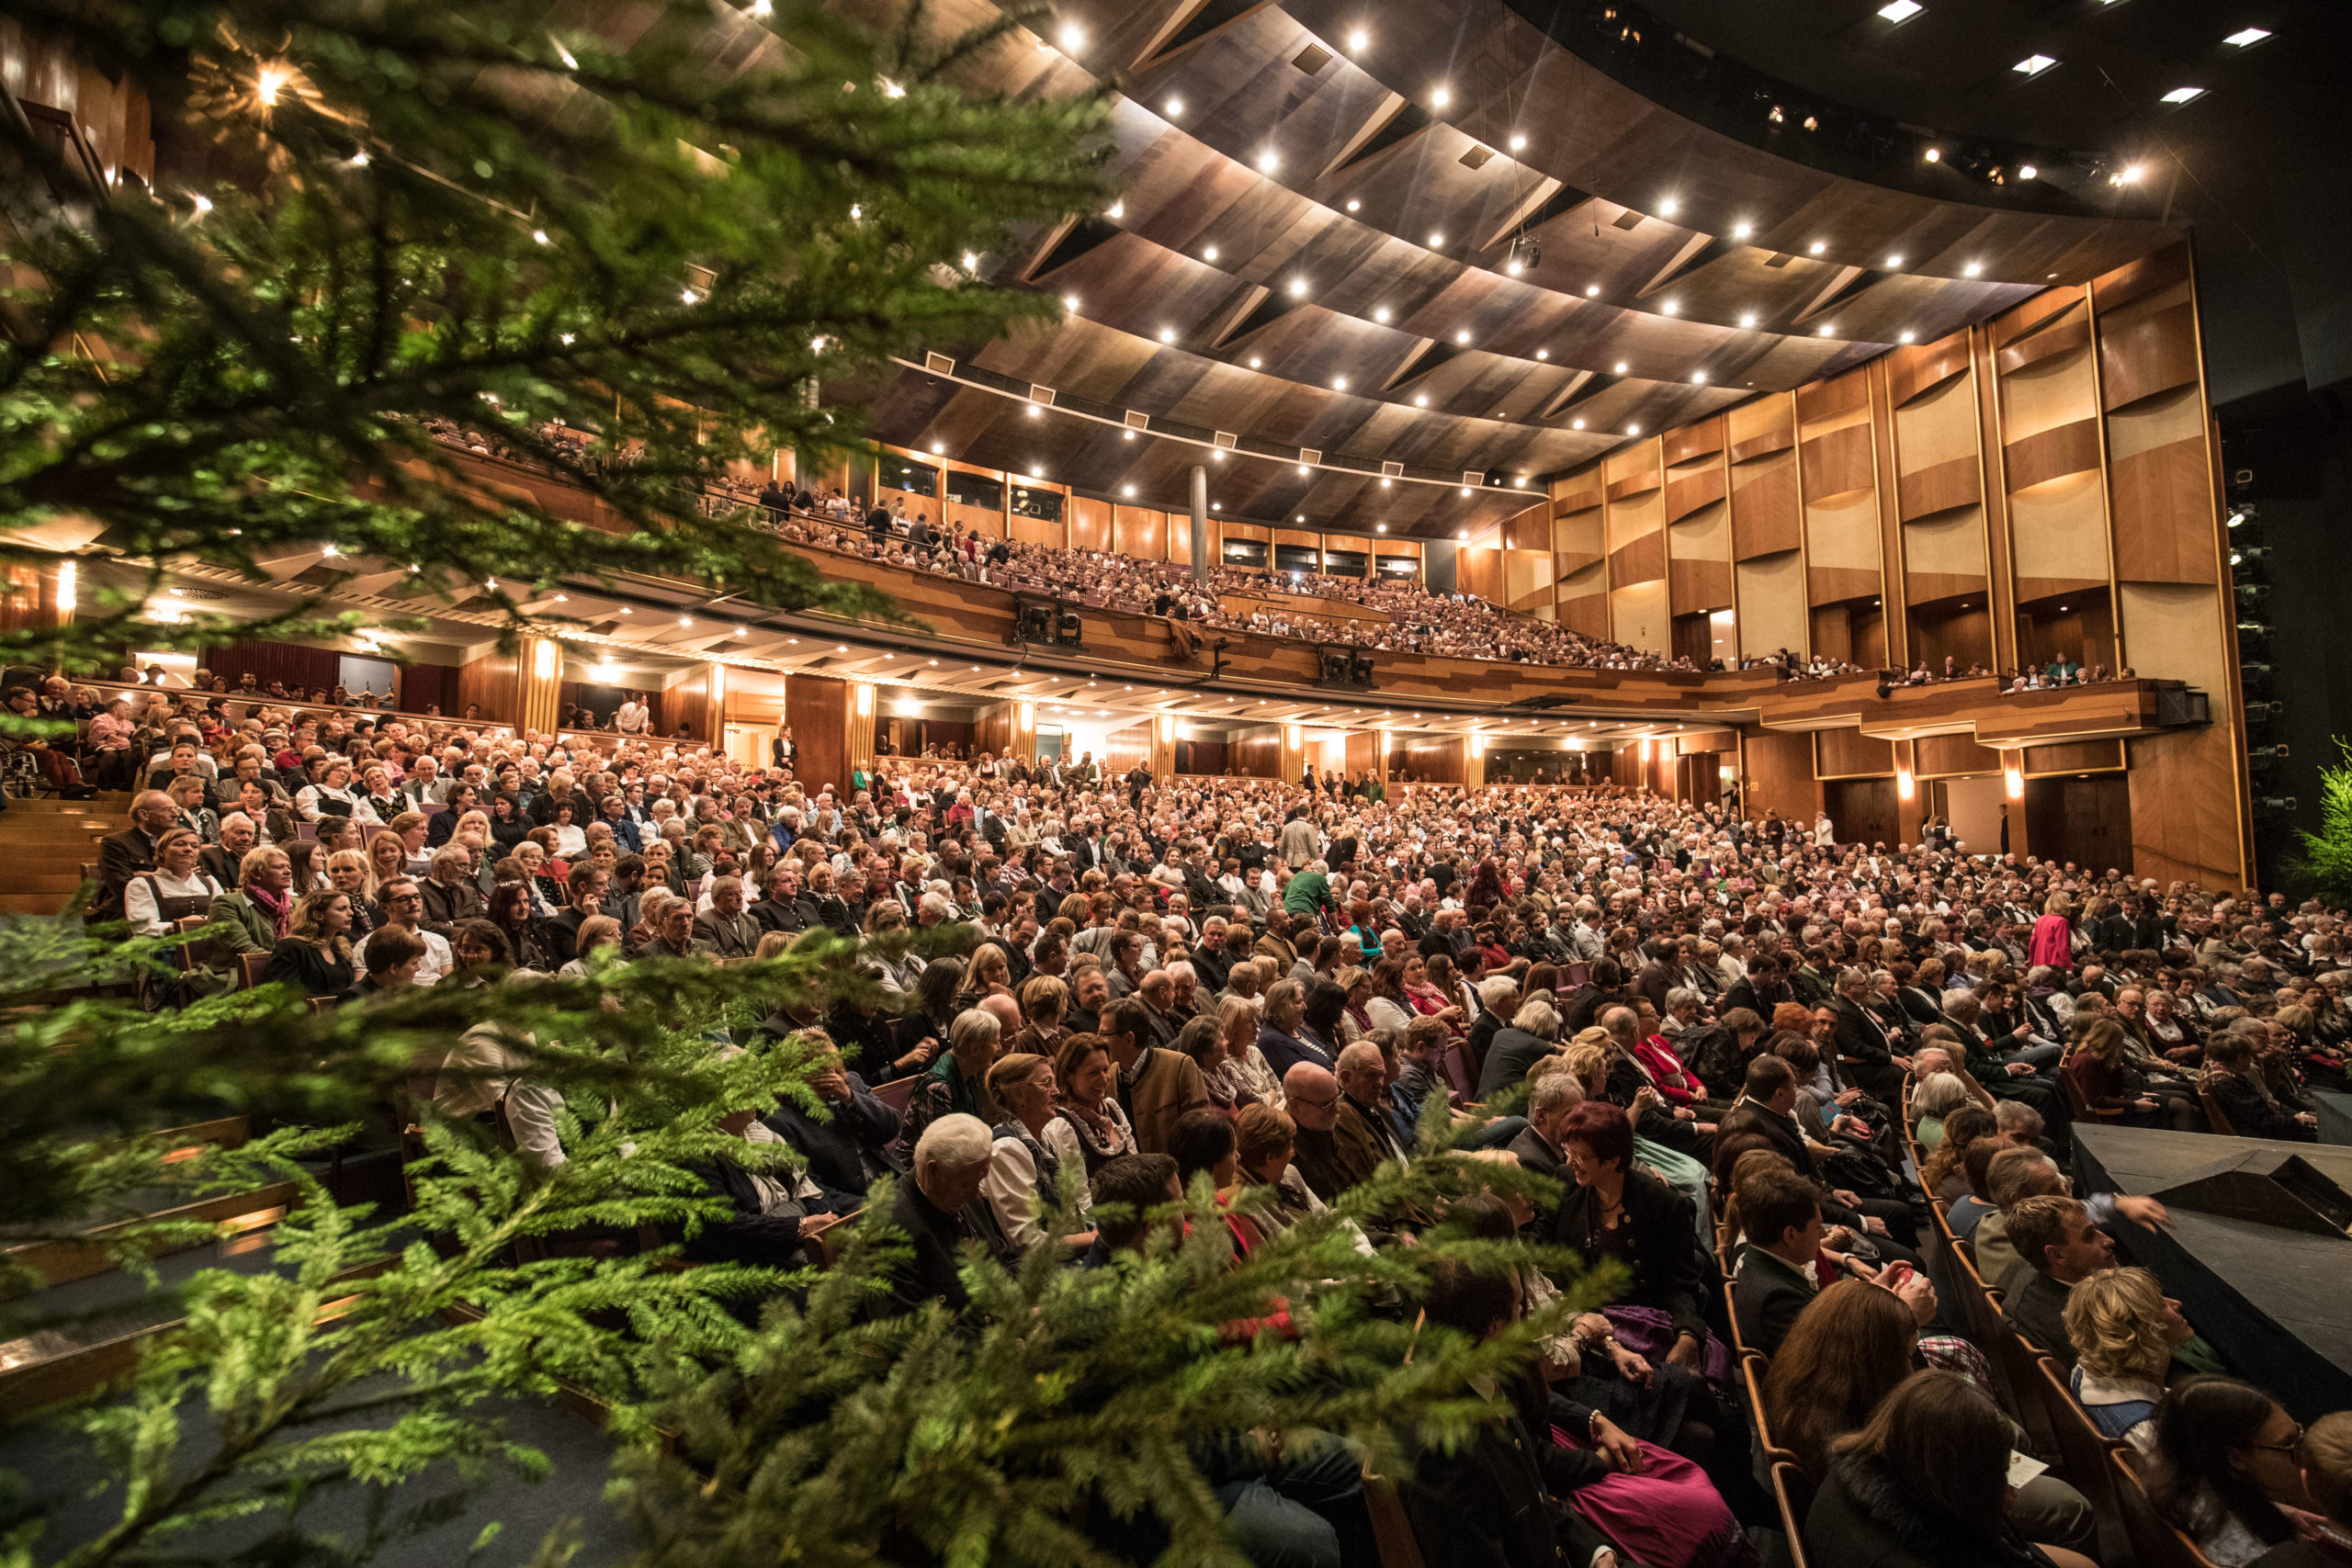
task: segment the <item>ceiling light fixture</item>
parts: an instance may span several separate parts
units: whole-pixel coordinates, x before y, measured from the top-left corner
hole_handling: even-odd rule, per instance
[[[1450,88],[1441,85],[1433,88],[1431,95],[1431,101],[1434,107],[1442,109],[1447,107],[1451,101]]]
[[[1676,216],[1679,211],[1679,199],[1670,195],[1660,199],[1657,209],[1658,216],[1670,219]]]
[[[1598,298],[1601,290],[1598,284],[1589,284],[1585,290],[1586,297],[1589,299]]]
[[[1249,367],[1254,370],[1262,368],[1262,358],[1252,355],[1248,362]]]
[[[1120,199],[1113,204],[1106,213],[1106,217],[1114,220],[1123,220],[1125,211],[1124,200]]]
[[[1122,487],[1123,497],[1131,498],[1136,494],[1136,487],[1132,484],[1126,484]]]
[[[1637,436],[1641,432],[1641,428],[1637,423],[1627,426],[1626,434],[1630,436]]]
[[[1466,344],[1470,340],[1470,332],[1466,329],[1460,329],[1455,335],[1455,340],[1458,344]]]
[[[1165,108],[1167,116],[1171,118],[1181,117],[1183,111],[1183,103],[1180,97],[1171,97],[1166,101]]]
[[[1899,269],[1904,264],[1905,257],[1899,254],[1888,255],[1885,265],[1890,269]]]
[[[2228,44],[2241,48],[2249,47],[2273,35],[2270,31],[2257,27],[2249,27],[2226,37],[2222,41]]]
[[[1346,210],[1351,213],[1359,211],[1361,207],[1361,199],[1351,198],[1346,203]]]
[[[2199,86],[2183,86],[2164,94],[2161,102],[2175,105],[2184,105],[2204,95],[2205,89]]]
[[[1834,327],[1830,324],[1825,323],[1818,330],[1818,335],[1825,338],[1834,335]]]
[[[1629,367],[1628,362],[1619,361],[1614,364],[1613,374],[1623,376],[1628,373]]]
[[[1889,4],[1880,6],[1876,14],[1893,24],[1899,25],[1921,13],[1926,8],[1916,0],[1890,0]]]
[[[1572,421],[1572,428],[1576,430],[1582,430],[1586,428],[1586,420],[1580,417]]]
[[[1663,302],[1660,308],[1663,314],[1669,316],[1679,315],[1679,300],[1669,299]]]
[[[1751,329],[1756,325],[1758,319],[1757,313],[1753,311],[1743,312],[1739,319],[1739,325],[1744,329]]]
[[[1707,374],[1703,371],[1698,371],[1693,373],[1691,379],[1694,385],[1703,385],[1708,381]]]
[[[1176,340],[1176,331],[1171,327],[1163,326],[1159,333],[1159,340],[1164,344],[1173,344]]]
[[[1391,320],[1391,311],[1386,306],[1376,307],[1373,313],[1373,318],[1377,323],[1385,324]]]
[[[1751,224],[1744,221],[1736,225],[1733,231],[1733,238],[1737,241],[1746,241],[1750,237],[1753,231]]]
[[[1528,138],[1522,133],[1516,133],[1509,140],[1509,145],[1511,151],[1516,152],[1523,151],[1527,147]]]
[[[1915,331],[1908,329],[1905,329],[1898,333],[1898,342],[1906,344],[1913,343],[1916,337]]]
[[[1308,465],[1302,463],[1297,466],[1297,472],[1303,476],[1311,474],[1311,469]]]
[[[1347,378],[1343,376],[1333,378],[1332,386],[1335,390],[1344,391],[1347,388]]]
[[[1417,394],[1414,400],[1415,407],[1427,408],[1429,400],[1426,394]]]
[[[2015,72],[2030,77],[2039,75],[2060,62],[2055,58],[2035,52],[2016,63],[2011,69]]]
[[[1963,268],[1963,273],[1965,276],[1973,278],[1981,276],[1984,269],[1982,261],[1970,261]]]
[[[1074,53],[1083,47],[1086,39],[1082,29],[1074,24],[1068,24],[1061,28],[1057,38],[1065,52]]]
[[[1204,249],[1204,260],[1214,264],[1219,257],[1219,249],[1215,245],[1209,245]]]
[[[1429,236],[1428,246],[1432,249],[1443,248],[1444,241],[1444,235],[1441,232],[1433,232]]]
[[[1930,145],[1924,152],[1922,155],[1924,161],[1929,164],[1936,164],[1940,162],[1940,152],[1939,148]]]
[[[1073,294],[1064,296],[1062,299],[1066,311],[1074,314],[1079,311],[1080,304],[1079,298]]]
[[[1289,292],[1294,298],[1302,299],[1306,295],[1308,285],[1304,276],[1295,276],[1290,279],[1288,286]]]
[[[2038,178],[2038,167],[2030,164],[2023,164],[2018,166],[2018,177],[2022,180],[2033,180]]]
[[[1539,348],[1534,353],[1534,357],[1540,361],[1547,361],[1549,356],[1547,348]]]
[[[1366,29],[1359,28],[1351,31],[1348,37],[1348,47],[1351,51],[1361,52],[1368,49],[1369,39]]]
[[[1270,175],[1275,171],[1279,165],[1278,153],[1270,147],[1261,151],[1257,159],[1257,164],[1262,173]]]
[[[1809,247],[1809,254],[1818,257],[1826,253],[1826,242],[1816,240]]]

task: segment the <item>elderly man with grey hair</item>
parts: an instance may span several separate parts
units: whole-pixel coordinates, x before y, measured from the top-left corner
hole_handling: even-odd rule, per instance
[[[891,1269],[888,1293],[876,1302],[877,1316],[912,1312],[935,1300],[960,1313],[970,1304],[959,1272],[968,1243],[978,1242],[984,1254],[1010,1267],[1020,1256],[982,1196],[992,1156],[995,1139],[988,1124],[973,1115],[956,1112],[937,1117],[924,1130],[914,1148],[912,1178],[899,1182],[893,1203],[892,1224],[911,1242],[911,1254]]]
[[[1550,1001],[1540,996],[1523,1002],[1510,1017],[1509,1024],[1495,1033],[1484,1058],[1475,1099],[1486,1103],[1525,1079],[1533,1064],[1556,1051],[1563,1022]]]
[[[1573,1071],[1560,1070],[1544,1073],[1533,1080],[1525,1109],[1528,1124],[1508,1146],[1523,1168],[1558,1178],[1564,1170],[1565,1153],[1558,1134],[1568,1111],[1585,1101],[1582,1085]]]

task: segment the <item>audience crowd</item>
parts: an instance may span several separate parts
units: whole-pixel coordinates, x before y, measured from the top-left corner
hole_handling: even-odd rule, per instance
[[[1271,1217],[1229,1219],[1242,1253],[1412,1151],[1430,1114],[1491,1104],[1465,1157],[1518,1164],[1562,1182],[1547,1211],[1497,1195],[1463,1200],[1457,1218],[1620,1269],[1617,1300],[1574,1321],[1530,1378],[1483,1390],[1495,1419],[1457,1450],[1423,1451],[1400,1497],[1428,1563],[1747,1563],[1778,1487],[1805,1495],[1804,1546],[1819,1565],[2078,1562],[2099,1549],[2091,1477],[2012,1467],[2023,1397],[1962,1302],[1943,1227],[1966,1245],[2012,1330],[2063,1364],[2084,1416],[2133,1456],[2152,1504],[2226,1567],[2345,1562],[2352,1418],[2300,1427],[2118,1251],[2169,1222],[2150,1199],[2075,1190],[2067,1174],[2076,1119],[2312,1141],[2315,1087],[2344,1086],[2346,928],[2334,910],[1957,846],[1838,843],[1833,829],[1609,790],[1424,785],[1322,791],[1275,780],[1106,775],[1091,761],[878,758],[869,777],[820,780],[639,734],[569,748],[554,737],[264,704],[230,726],[189,693],[121,739],[137,788],[127,829],[104,841],[96,911],[150,932],[204,930],[160,1008],[237,981],[242,962],[329,1005],[528,972],[587,975],[638,955],[729,962],[778,952],[811,931],[856,939],[961,925],[967,950],[925,962],[885,940],[865,957],[878,999],[779,1009],[760,1028],[822,1040],[821,1118],[789,1101],[734,1130],[804,1156],[788,1179],[726,1165],[708,1178],[735,1217],[692,1238],[689,1256],[796,1263],[888,1173],[910,1247],[882,1311],[938,1300],[969,1313],[956,1262],[974,1245],[1006,1259],[1054,1246],[1077,1266],[1111,1267],[1146,1228],[1118,1218],[1057,1238],[1045,1200],[1072,1168],[1110,1215],[1169,1200],[1203,1174],[1223,1193],[1264,1189]],[[1365,1562],[1360,1463],[1341,1450],[1205,1461],[1238,1537],[1260,1562]],[[498,1116],[527,1160],[563,1160],[555,1100],[487,1036],[451,1048],[434,1097],[448,1114]],[[1422,1309],[1430,1322],[1488,1334],[1559,1285],[1447,1266]],[[1366,1228],[1405,1237],[1430,1216],[1395,1213]]]

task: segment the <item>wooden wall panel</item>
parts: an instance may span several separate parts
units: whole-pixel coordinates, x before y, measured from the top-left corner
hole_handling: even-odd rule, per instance
[[[1809,506],[1872,489],[1874,484],[1871,432],[1867,422],[1839,427],[1804,440],[1800,448],[1804,492]]]
[[[1732,607],[1732,569],[1729,564],[1717,560],[1677,558],[1670,562],[1669,592],[1670,614],[1677,617]]]
[[[1838,777],[1892,775],[1896,762],[1892,742],[1864,736],[1858,728],[1815,730],[1816,774],[1825,780]]]
[[[1112,549],[1112,504],[1092,498],[1073,496],[1065,499],[1064,515],[1068,529],[1069,547],[1082,550],[1106,551]],[[1035,521],[1016,516],[1013,521],[1017,533],[1023,524]]]
[[[1899,513],[1905,522],[1978,503],[1982,498],[1982,469],[1973,453],[1899,476]]]
[[[2126,407],[2144,398],[2198,382],[2199,369],[2193,304],[2184,297],[2180,302],[2120,321],[2102,321],[2099,346],[2105,407],[2110,412]]]
[[[849,799],[848,729],[852,714],[850,683],[834,678],[793,674],[786,681],[786,711],[801,757],[796,776],[807,796],[812,799],[827,788],[834,791],[837,802],[846,806]]]
[[[1153,734],[1152,720],[1146,721],[1107,733],[1100,762],[1105,778],[1123,775],[1140,763],[1148,767],[1152,761]]]
[[[1812,737],[1808,734],[1750,728],[1742,730],[1740,754],[1744,811],[1756,817],[1771,810],[1788,821],[1811,824],[1823,803],[1822,786],[1815,775]]]
[[[2238,794],[2235,728],[2216,725],[2205,728],[2139,739],[2129,743],[2129,790],[2133,874],[2167,886],[2175,880],[2193,880],[2216,892],[2242,886],[2246,875],[2242,855],[2244,808]]]
[[[1997,773],[2003,769],[2000,752],[1979,744],[1972,738],[1962,734],[1921,737],[1914,744],[1914,775],[1921,779]]]
[[[2202,435],[2118,457],[2114,462],[2111,486],[2116,561],[2118,575],[2137,581],[2214,584],[2217,573],[2208,455]]]
[[[1610,563],[1610,578],[1611,588],[1624,588],[1658,580],[1665,575],[1665,550],[1663,531],[1653,530],[1640,535],[1611,552]]]
[[[1170,519],[1166,513],[1151,509],[1116,504],[1112,509],[1112,548],[1118,553],[1147,561],[1159,562],[1169,558]]]
[[[2004,456],[2009,489],[2013,493],[2056,479],[2098,468],[2099,459],[2099,434],[2097,418],[2087,416],[2049,428],[2007,445]]]
[[[2029,777],[2116,770],[2125,766],[2124,743],[2119,739],[2092,739],[2025,747],[2018,750],[2021,771]]]
[[[1725,477],[1721,467],[1710,466],[1695,469],[1685,476],[1670,479],[1667,488],[1664,519],[1670,524],[1722,499],[1725,496]]]
[[[1731,505],[1735,559],[1746,560],[1799,547],[1803,535],[1796,463],[1792,457],[1783,453],[1735,467],[1731,476]]]
[[[1456,553],[1456,582],[1458,592],[1498,603],[1504,597],[1504,584],[1499,552],[1494,548],[1480,547],[1461,547]]]
[[[675,734],[682,725],[697,742],[711,743],[717,737],[709,723],[709,704],[712,666],[706,662],[693,666],[684,680],[662,689],[658,703],[657,722],[663,736]]]
[[[1390,779],[1408,777],[1414,783],[1458,784],[1463,783],[1466,744],[1461,736],[1397,738],[1390,751]]]
[[[479,705],[481,717],[503,723],[519,723],[520,688],[516,655],[494,648],[459,667],[457,683],[458,713],[463,714],[469,706]]]
[[[1723,416],[1714,416],[1664,434],[1661,443],[1663,460],[1670,467],[1683,465],[1722,452],[1725,444],[1725,421]]]
[[[2109,537],[2099,476],[2093,470],[2009,495],[2008,502],[2012,518],[2011,537],[2017,597],[2023,602],[2106,587],[2109,577]]]
[[[1889,396],[1899,411],[1928,391],[1943,388],[1951,378],[1967,374],[1971,367],[1968,333],[1963,330],[1931,344],[1899,346],[1887,356]]]
[[[1609,597],[1612,639],[1643,650],[1668,654],[1671,649],[1671,627],[1665,581],[1661,578],[1613,590]]]
[[[1605,566],[1594,564],[1563,575],[1556,587],[1556,614],[1559,624],[1585,637],[1606,639],[1609,636],[1609,610]]]
[[[1228,742],[1227,756],[1230,768],[1236,776],[1261,778],[1280,777],[1282,746],[1279,733],[1272,726],[1236,732]]]
[[[1743,656],[1758,657],[1787,649],[1803,656],[1809,649],[1809,622],[1802,557],[1792,548],[1771,556],[1739,561],[1735,570],[1739,648]]]

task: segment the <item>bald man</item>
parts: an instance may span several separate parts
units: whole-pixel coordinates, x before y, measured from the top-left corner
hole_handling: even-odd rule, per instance
[[[1294,1164],[1315,1194],[1328,1202],[1370,1178],[1382,1161],[1382,1148],[1374,1141],[1361,1115],[1342,1111],[1344,1095],[1340,1079],[1329,1070],[1312,1063],[1298,1062],[1290,1066],[1283,1080],[1285,1105],[1297,1125]]]

